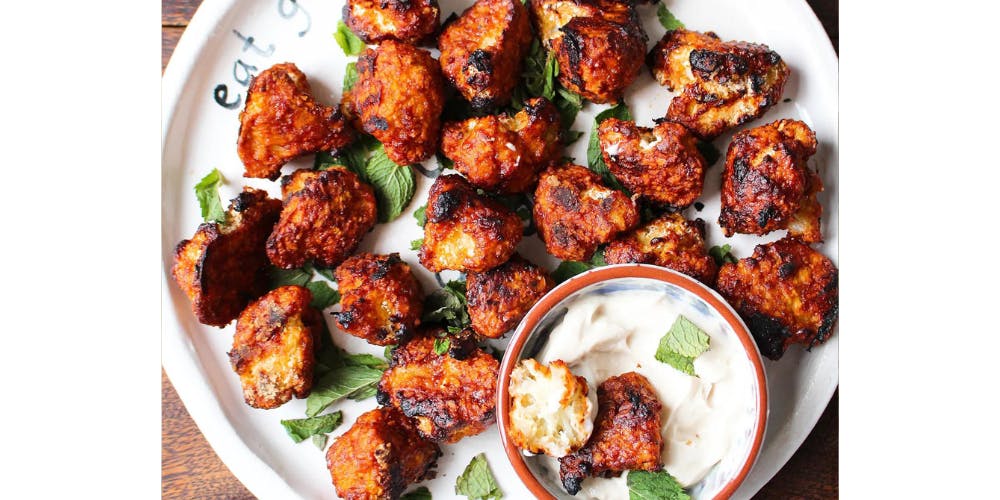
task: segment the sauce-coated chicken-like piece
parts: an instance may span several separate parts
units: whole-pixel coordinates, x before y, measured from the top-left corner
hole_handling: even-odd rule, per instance
[[[550,254],[562,260],[581,261],[589,260],[600,245],[609,242],[619,234],[632,228],[639,222],[639,215],[634,201],[621,192],[605,186],[599,175],[584,167],[568,163],[561,165],[553,165],[541,173],[534,197],[533,214],[541,238]]]
[[[741,42],[722,42],[714,32],[702,33],[680,29],[667,32],[648,54],[647,62],[656,80],[678,94],[670,103],[666,118],[683,125],[703,139],[710,140],[728,130],[761,116],[780,100],[790,70],[778,54],[764,45]]]
[[[785,119],[740,132],[734,136],[728,150],[724,169],[719,223],[727,236],[737,233],[765,234],[775,230],[787,228],[789,234],[808,242],[822,241],[820,222],[822,208],[817,199],[817,193],[823,190],[823,184],[817,173],[808,167],[806,160],[816,152],[817,144],[814,132],[802,121]]]
[[[693,221],[685,220],[682,215],[675,213],[664,215],[622,236],[608,244],[604,255],[605,261],[609,264],[640,263],[651,264],[672,269],[690,276],[710,286],[714,283],[718,268],[713,258],[707,253],[705,239],[705,224],[700,218]]]
[[[269,198],[265,191],[245,187],[243,191],[230,202],[224,223],[201,223],[192,239],[180,241],[175,250],[172,277],[191,301],[194,314],[202,324],[223,327],[235,319],[249,302],[267,292],[268,280],[266,271],[267,261],[265,242],[278,219],[282,202]]]
[[[598,132],[603,158],[612,174],[630,190],[657,204],[679,209],[689,206],[701,195],[706,167],[705,161],[697,147],[697,139],[681,125],[664,121],[651,128],[637,126],[634,122],[608,118],[600,124]]]
[[[417,45],[429,40],[440,26],[440,11],[437,0],[348,0],[343,9],[343,18],[348,28],[367,44],[375,44],[388,40]]]
[[[433,155],[438,146],[441,124],[440,118],[444,103],[444,82],[438,62],[425,50],[390,40],[372,48],[367,48],[359,57],[357,63],[358,78],[353,88],[345,94],[342,105],[344,113],[356,128],[372,135],[384,145],[387,156],[398,165],[407,165],[422,161]]]
[[[295,285],[278,287],[252,303],[239,316],[229,357],[233,368],[240,378],[246,403],[254,408],[275,409],[293,398],[303,398],[308,395],[312,386],[314,360],[314,346],[323,330],[322,319],[318,311],[310,306],[312,295],[308,289]]]
[[[342,311],[334,314],[339,328],[347,333],[366,340],[371,344],[383,346],[398,343],[412,335],[419,324],[423,308],[424,294],[409,265],[400,259],[399,254],[377,255],[366,253],[347,258],[335,271]]]
[[[248,90],[244,109],[240,114],[240,126],[237,147],[238,154],[245,167],[244,177],[275,179],[279,177],[281,167],[291,160],[303,155],[323,151],[336,151],[349,145],[354,139],[355,135],[338,109],[320,104],[312,97],[310,86],[305,75],[292,63],[281,63],[268,68],[254,78]]]
[[[346,500],[394,500],[399,498],[410,484],[435,477],[432,469],[441,455],[441,451],[437,444],[423,438],[416,432],[410,419],[394,408],[378,408],[360,415],[350,429],[333,441],[326,454],[327,467],[339,497]]]
[[[723,265],[720,269],[716,288],[736,310],[745,321],[763,355],[774,360],[780,359],[789,346],[796,343],[811,347],[827,340],[837,319],[839,298],[838,271],[830,259],[796,239],[787,237],[776,242],[756,246],[751,257]]]
[[[480,335],[490,338],[500,338],[505,333],[515,328],[530,308],[546,293],[554,287],[554,282],[547,271],[515,254],[508,262],[494,269],[480,273],[471,271],[467,275],[467,307],[473,329]]]
[[[487,190],[508,194],[528,191],[534,186],[539,170],[558,158],[561,151],[561,145],[559,141],[560,117],[557,108],[544,97],[527,99],[522,110],[511,116],[504,114],[470,118],[463,121],[446,123],[443,130],[441,149],[445,156],[453,160],[455,169],[464,175],[473,186]]]
[[[528,11],[520,0],[478,0],[455,20],[447,25],[440,35],[438,44],[441,51],[440,62],[443,73],[460,94],[476,108],[491,108],[509,103],[512,91],[521,75],[523,60],[530,47],[532,38]]]

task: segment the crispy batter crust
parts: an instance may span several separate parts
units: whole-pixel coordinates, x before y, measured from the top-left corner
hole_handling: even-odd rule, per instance
[[[346,26],[367,44],[377,44],[387,40],[391,40],[416,45],[429,39],[440,28],[440,11],[437,0],[348,0],[343,9],[343,16]]]
[[[337,269],[335,275],[341,297],[342,312],[335,313],[338,327],[343,331],[377,345],[396,344],[410,336],[419,324],[423,308],[424,293],[408,264],[401,260],[398,253],[386,255],[375,255],[367,253],[354,256],[344,261]]]
[[[267,291],[265,241],[276,222],[281,209],[281,201],[269,199],[265,191],[245,187],[242,193],[231,201],[226,216],[226,224],[207,223],[201,224],[192,239],[180,241],[175,250],[172,276],[191,301],[194,314],[202,324],[223,327],[236,318],[247,304]]]
[[[720,270],[716,288],[739,313],[751,331],[763,355],[775,360],[780,359],[789,345],[797,343],[811,347],[826,341],[837,319],[839,297],[838,270],[828,258],[797,239],[787,237],[776,242],[757,246],[752,256],[741,260],[737,264],[727,263]]]
[[[248,90],[245,106],[240,115],[240,127],[237,145],[237,152],[245,167],[244,177],[277,179],[280,174],[280,168],[289,161],[300,156],[321,151],[335,151],[350,144],[355,136],[338,109],[320,104],[312,97],[310,86],[304,74],[293,63],[281,63],[265,70],[254,78]]]
[[[714,283],[718,268],[713,258],[707,253],[704,235],[705,229],[704,222],[700,218],[690,222],[678,213],[664,215],[609,243],[604,253],[605,261],[609,264],[638,263],[652,264],[672,269],[690,276],[710,286]]]
[[[516,326],[532,306],[546,293],[554,287],[554,282],[545,269],[535,265],[515,254],[508,262],[494,269],[483,272],[468,272],[467,277],[467,307],[473,329],[480,335],[491,338],[499,338]]]
[[[635,226],[640,221],[634,201],[619,191],[608,188],[602,182],[600,176],[584,167],[567,163],[562,165],[553,165],[541,173],[535,193],[533,209],[534,219],[548,252],[554,256],[563,260],[584,261],[591,258],[599,245],[610,241],[619,234]]]

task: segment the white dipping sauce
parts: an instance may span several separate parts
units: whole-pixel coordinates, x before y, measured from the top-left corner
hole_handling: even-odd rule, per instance
[[[735,335],[722,330],[718,320],[708,325],[691,305],[677,302],[663,292],[652,290],[626,290],[603,294],[591,294],[573,299],[567,304],[568,311],[563,319],[552,331],[546,344],[537,357],[538,361],[546,364],[557,359],[565,361],[574,374],[587,378],[591,398],[596,405],[597,386],[609,377],[632,371],[642,374],[648,379],[662,404],[661,418],[663,443],[662,457],[665,469],[685,487],[698,483],[720,461],[747,426],[747,409],[755,404],[752,391],[753,377],[743,349]],[[679,315],[684,315],[710,336],[710,349],[694,360],[695,378],[655,359],[659,342]],[[586,499],[627,498],[626,473],[616,478],[587,478],[575,498]],[[541,462],[555,479],[559,477],[559,465],[557,459],[541,456]]]

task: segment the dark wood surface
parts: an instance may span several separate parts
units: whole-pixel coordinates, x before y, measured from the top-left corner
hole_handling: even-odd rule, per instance
[[[162,497],[169,499],[253,499],[253,495],[234,477],[213,451],[186,411],[165,373],[162,374]],[[800,448],[785,466],[758,494],[756,498],[793,499],[825,499],[838,497],[838,394],[836,393],[814,429]],[[176,44],[201,0],[162,0],[162,63],[165,67]],[[808,0],[830,37],[834,47],[838,50],[838,2],[834,0]]]

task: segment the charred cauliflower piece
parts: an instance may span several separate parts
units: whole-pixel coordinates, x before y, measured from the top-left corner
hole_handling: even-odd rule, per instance
[[[346,26],[367,44],[375,44],[388,40],[417,45],[429,39],[440,28],[440,12],[437,0],[348,0],[343,10],[343,16]]]
[[[384,145],[387,156],[398,165],[406,165],[422,161],[430,157],[437,148],[441,126],[440,118],[444,102],[444,83],[438,62],[425,50],[391,40],[363,51],[357,62],[358,79],[353,88],[345,95],[342,105],[345,114],[358,129],[372,135]]]
[[[393,406],[415,420],[417,429],[423,437],[435,441],[453,443],[467,436],[479,434],[495,421],[495,401],[499,364],[496,359],[475,345],[471,338],[449,337],[450,348],[443,354],[436,354],[434,344],[442,330],[437,329],[424,332],[393,350],[389,365],[378,385],[377,399],[379,404]]]
[[[337,268],[335,274],[341,298],[342,312],[334,313],[339,329],[376,345],[396,344],[409,337],[420,323],[423,306],[424,293],[408,265],[401,260],[398,253],[387,255],[376,255],[365,253],[348,258]]]
[[[560,117],[555,106],[546,99],[540,97],[527,100],[522,110],[511,116],[504,114],[470,118],[464,121],[446,123],[443,130],[441,149],[445,156],[453,160],[455,169],[464,175],[474,187],[508,194],[528,191],[533,187],[539,170],[558,158],[561,150],[559,139]]]
[[[593,430],[594,406],[588,398],[588,387],[586,379],[572,374],[563,360],[556,360],[545,366],[530,358],[520,361],[512,371],[509,390],[511,403],[509,435],[514,444],[524,450],[537,454],[541,453],[558,458],[580,449],[588,440]]]
[[[506,105],[521,73],[523,60],[530,47],[532,37],[528,12],[520,0],[478,0],[459,17],[444,28],[438,42],[441,51],[440,62],[444,75],[466,100],[475,108],[489,108]]]
[[[530,308],[546,293],[554,287],[554,282],[545,269],[535,265],[515,254],[508,262],[494,269],[483,272],[468,272],[467,277],[467,307],[472,327],[479,335],[490,338],[499,338],[506,332],[514,329]]]
[[[360,415],[350,429],[333,441],[326,454],[327,465],[338,496],[346,500],[397,500],[410,484],[435,477],[432,469],[441,453],[438,445],[421,437],[415,430],[411,421],[395,408],[378,408]]]
[[[610,118],[600,124],[598,132],[603,158],[613,175],[630,190],[659,205],[680,209],[689,206],[701,195],[706,167],[704,159],[697,148],[697,140],[683,126],[669,122],[661,122],[653,128],[639,127],[633,122]]]
[[[709,140],[732,128],[759,117],[780,100],[790,70],[778,54],[764,45],[741,42],[722,42],[714,32],[702,33],[679,29],[667,32],[649,53],[647,62],[656,80],[678,94],[670,103],[666,118],[686,126],[701,138]]]
[[[277,220],[281,209],[280,201],[268,198],[267,192],[245,187],[242,193],[230,202],[225,223],[201,223],[192,239],[180,241],[175,250],[172,277],[191,301],[194,314],[202,324],[223,327],[236,318],[247,304],[267,291],[265,242]]]
[[[419,252],[419,258],[422,265],[433,273],[449,269],[465,272],[489,270],[507,261],[513,254],[522,236],[522,226],[520,218],[511,210],[497,201],[477,193],[463,177],[455,175],[445,175],[437,178],[431,188],[428,198],[423,243]]]
[[[542,172],[535,192],[533,214],[541,238],[550,254],[563,260],[584,261],[591,258],[599,245],[610,241],[619,234],[635,226],[639,222],[638,212],[634,201],[619,191],[608,188],[602,182],[600,176],[586,168],[569,163],[562,165],[554,165]]]
[[[309,290],[300,286],[292,285],[277,288],[250,304],[239,316],[229,357],[234,371],[240,376],[245,402],[253,408],[268,409],[276,408],[287,402],[293,397],[302,398],[308,395],[312,386],[315,342],[322,330],[322,319],[319,312],[309,306],[313,296]]]
[[[713,258],[707,253],[704,235],[705,229],[704,222],[700,218],[690,222],[678,213],[662,216],[609,243],[604,254],[605,261],[609,264],[638,263],[651,264],[672,269],[692,277],[710,286],[714,283],[718,268]]]
[[[838,282],[838,270],[828,258],[796,239],[787,237],[776,242],[757,246],[750,258],[741,259],[737,264],[727,263],[720,270],[716,288],[737,311],[747,324],[762,354],[773,360],[779,360],[789,346],[797,343],[811,347],[827,340],[837,319],[839,295]]]
[[[337,108],[325,106],[315,101],[305,75],[293,63],[281,63],[265,70],[254,78],[248,90],[245,106],[240,115],[240,125],[237,148],[238,154],[245,167],[244,177],[275,179],[279,177],[281,167],[292,159],[306,154],[324,151],[336,151],[353,142],[354,134]]]
[[[354,251],[366,233],[374,226],[376,218],[376,203],[371,186],[361,182],[355,174],[341,167],[324,171],[300,170],[282,180],[284,204],[280,219],[267,241],[267,256],[274,265],[280,268],[289,269],[300,267],[308,262],[313,262],[322,267],[334,268]]]
[[[780,120],[772,123],[737,133],[730,144],[724,171],[719,222],[727,237],[735,233],[764,234],[779,229],[787,228],[790,234],[808,242],[822,241],[820,226],[821,207],[815,197],[824,188],[819,176],[807,166],[807,159],[816,152],[817,144],[814,132],[803,122],[795,120]]]
[[[609,378],[598,386],[598,412],[594,431],[586,445],[577,451],[559,459],[561,482],[568,493],[575,494],[580,490],[583,479],[588,476],[614,477],[627,470],[659,470],[662,466],[661,454],[662,444],[660,417],[662,406],[648,380],[637,372],[629,372]]]

